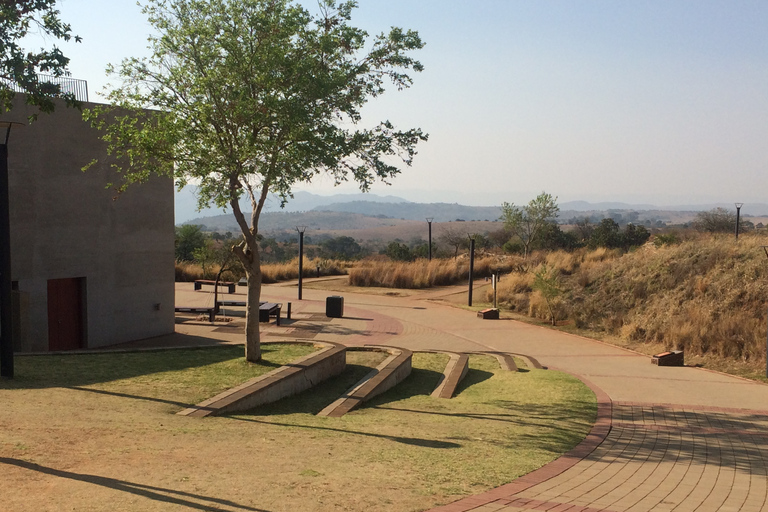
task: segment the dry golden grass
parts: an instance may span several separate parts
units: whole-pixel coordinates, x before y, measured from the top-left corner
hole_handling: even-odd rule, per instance
[[[458,258],[456,259],[434,259],[430,261],[422,259],[411,262],[379,261],[365,261],[349,270],[349,284],[355,286],[418,289],[456,284],[467,279],[469,271],[469,258]],[[487,256],[476,259],[474,265],[474,274],[476,278],[489,277],[494,269],[499,269],[503,272],[508,272],[517,262],[516,258]]]
[[[298,278],[298,257],[288,262],[262,265],[262,283],[273,283]],[[303,277],[315,277],[319,266],[321,275],[344,275],[350,263],[324,259],[311,259],[304,257]],[[191,262],[183,262],[177,261],[175,265],[175,282],[189,282],[201,279],[212,279],[218,272],[221,266],[215,265],[211,266],[208,275],[204,275],[202,268],[199,264]],[[222,281],[238,281],[245,275],[234,271],[225,271],[222,275]]]
[[[701,235],[687,239],[678,244],[658,247],[649,244],[627,254],[605,249],[576,251],[572,254],[555,252],[545,256],[546,264],[559,270],[562,293],[553,304],[559,319],[569,318],[577,328],[609,334],[634,343],[646,343],[671,349],[684,349],[687,353],[741,361],[750,364],[764,364],[766,353],[766,301],[768,297],[768,261],[761,247],[768,244],[765,235],[743,235],[737,243],[732,236]],[[540,319],[547,318],[546,301],[531,289],[533,266],[527,272],[504,276],[498,287],[498,301],[510,309]]]
[[[317,258],[311,259],[305,257],[303,261],[303,277],[317,277],[317,268],[320,267],[320,276],[335,275],[345,275],[347,267],[350,263],[334,260]],[[261,266],[263,283],[272,283],[294,279],[298,279],[298,257],[284,263],[265,264]]]
[[[214,279],[221,267],[218,265],[209,266],[207,274],[204,273],[202,268],[198,263],[183,261],[176,261],[175,266],[175,282],[190,282],[201,279]],[[236,282],[244,275],[236,271],[225,271],[222,275],[221,280],[226,281]]]

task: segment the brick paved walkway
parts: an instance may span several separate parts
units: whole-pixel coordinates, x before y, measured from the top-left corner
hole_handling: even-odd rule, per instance
[[[459,510],[513,512],[525,510],[604,512],[682,511],[707,510],[758,512],[768,508],[768,416],[743,412],[677,408],[639,404],[613,403],[613,425],[605,440],[589,455],[565,471],[519,492],[510,488],[510,493],[500,497],[488,494],[483,504],[463,506],[461,502],[437,510]]]
[[[599,420],[589,437],[569,454],[502,487],[434,509],[434,512],[476,512],[542,510],[554,512],[733,511],[768,511],[768,386],[696,368],[661,368],[650,364],[648,357],[585,338],[513,321],[482,321],[472,313],[437,302],[441,294],[435,290],[406,297],[345,293],[345,316],[317,327],[316,338],[351,345],[371,343],[393,345],[415,350],[498,351],[526,354],[537,358],[543,365],[570,372],[588,383],[598,394]],[[324,312],[324,297],[339,294],[304,288],[304,301],[292,303],[298,315]],[[264,286],[264,296],[276,301],[295,300],[296,289],[288,286]]]

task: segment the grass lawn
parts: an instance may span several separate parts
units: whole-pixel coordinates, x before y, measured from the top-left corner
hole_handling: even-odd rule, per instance
[[[342,418],[322,418],[314,415],[378,363],[382,354],[349,351],[346,372],[308,392],[244,414],[202,419],[175,416],[182,407],[313,350],[310,346],[264,345],[264,365],[249,365],[242,360],[242,347],[231,347],[129,354],[17,357],[18,380],[0,382],[0,462],[6,483],[5,506],[9,510],[240,510],[257,511],[354,510],[409,511],[422,510],[500,485],[545,464],[577,444],[587,434],[597,411],[593,394],[577,380],[555,371],[501,372],[493,357],[471,356],[470,370],[454,400],[429,397],[448,358],[440,354],[414,354],[412,375],[400,385]]]

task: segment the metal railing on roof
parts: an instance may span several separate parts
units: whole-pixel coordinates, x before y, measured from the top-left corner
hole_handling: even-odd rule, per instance
[[[62,93],[71,93],[77,101],[88,102],[88,89],[86,80],[42,74],[37,74],[38,81],[42,83],[50,83],[59,86]],[[21,86],[16,83],[4,79],[3,82],[5,86],[16,92],[22,93],[26,92]]]

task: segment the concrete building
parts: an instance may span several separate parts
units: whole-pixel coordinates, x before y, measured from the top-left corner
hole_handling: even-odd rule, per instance
[[[58,103],[53,114],[41,114],[35,123],[28,123],[27,116],[35,111],[23,104],[23,96],[19,94],[13,110],[0,114],[0,120],[23,122],[26,126],[13,128],[8,142],[11,234],[11,274],[14,292],[14,346],[16,351],[31,352],[93,348],[174,332],[174,212],[173,184],[170,178],[156,178],[118,194],[107,186],[121,179],[110,168],[105,146],[98,133],[82,120],[80,111]],[[100,162],[85,173],[80,168],[96,158]]]

